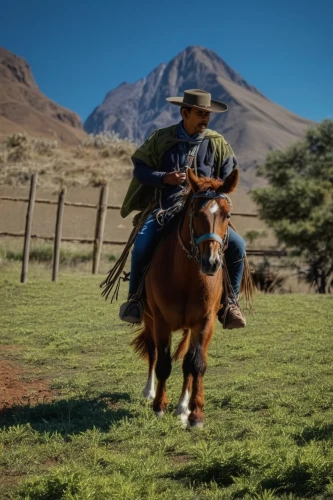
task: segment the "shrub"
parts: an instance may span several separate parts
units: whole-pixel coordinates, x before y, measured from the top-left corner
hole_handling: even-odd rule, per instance
[[[7,147],[9,148],[13,148],[23,145],[21,144],[26,144],[28,141],[28,137],[25,135],[21,133],[16,133],[7,137],[6,144]]]
[[[60,249],[60,263],[70,265],[76,265],[80,263],[88,262],[92,260],[92,250],[79,250],[66,248]],[[52,262],[53,254],[53,245],[37,245],[39,246],[32,247],[30,251],[29,260],[35,262],[48,263]],[[1,252],[6,260],[22,261],[23,255],[23,251],[21,250],[6,249]]]
[[[277,271],[273,271],[268,261],[264,260],[263,262],[256,266],[251,266],[255,268],[252,273],[252,278],[257,289],[265,293],[272,293],[276,292],[283,293],[286,291],[283,286],[286,280],[286,276],[281,276]]]
[[[33,140],[32,138],[32,143],[34,151],[40,155],[48,156],[52,156],[57,148],[59,143],[55,140],[52,141],[50,140],[39,138],[34,138]]]

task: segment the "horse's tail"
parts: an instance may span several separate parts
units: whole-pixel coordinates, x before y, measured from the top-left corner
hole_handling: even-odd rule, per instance
[[[184,329],[182,338],[179,343],[177,347],[175,352],[172,357],[173,360],[176,361],[179,359],[183,358],[187,351],[191,333],[191,329]]]
[[[140,357],[144,359],[148,359],[148,354],[152,345],[154,344],[151,332],[148,326],[144,323],[143,327],[139,330],[137,330],[138,334],[130,344],[134,349],[135,352],[138,353]]]
[[[245,299],[245,303],[247,308],[251,310],[253,309],[253,303],[255,291],[255,288],[250,267],[248,259],[245,253],[244,260],[244,268],[241,282],[240,291],[243,295]],[[229,226],[237,232],[235,226],[229,221]]]
[[[245,298],[246,305],[248,306],[250,310],[253,309],[253,301],[255,290],[254,284],[249,263],[246,255],[245,254],[244,261],[244,268],[241,285],[240,291],[242,292]]]

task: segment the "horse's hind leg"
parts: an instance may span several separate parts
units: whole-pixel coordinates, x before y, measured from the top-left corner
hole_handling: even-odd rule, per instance
[[[150,401],[154,400],[155,396],[155,390],[154,371],[156,360],[156,348],[153,336],[153,321],[149,316],[145,314],[144,321],[146,330],[149,330],[149,335],[147,335],[146,345],[148,362],[148,376],[146,384],[143,390],[143,394],[144,398]]]
[[[153,329],[154,333],[154,337],[157,353],[157,357],[155,371],[158,382],[157,381],[156,395],[153,404],[153,408],[156,415],[161,416],[165,413],[166,407],[168,402],[166,392],[166,382],[171,372],[171,357],[170,353],[171,333],[169,326],[160,315],[154,316],[154,324]]]

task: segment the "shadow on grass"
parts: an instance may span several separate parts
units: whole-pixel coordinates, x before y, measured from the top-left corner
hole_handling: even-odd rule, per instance
[[[130,402],[130,396],[126,393],[105,393],[94,399],[82,398],[56,401],[50,403],[38,404],[34,406],[26,405],[19,405],[3,410],[0,421],[0,428],[7,428],[13,425],[25,424],[29,423],[33,429],[39,432],[58,433],[64,436],[83,432],[90,429],[96,428],[106,433],[111,426],[124,419],[128,419],[133,418],[133,414],[121,406],[121,402]]]
[[[307,464],[298,466],[297,464],[288,468],[284,471],[275,473],[270,477],[264,479],[259,483],[263,489],[277,490],[279,494],[294,495],[298,498],[302,499],[307,498],[315,498],[312,496],[321,494],[324,495],[326,485],[330,482],[328,477],[323,477],[319,480],[316,480],[313,473],[310,469]],[[330,496],[321,496],[316,498],[333,498]]]
[[[207,461],[197,461],[178,470],[169,475],[172,479],[182,480],[186,483],[195,484],[202,484],[214,481],[218,486],[227,487],[234,483],[236,477],[246,477],[250,475],[251,469],[259,467],[259,464],[248,456],[240,456],[236,455],[227,457],[224,460],[220,458],[213,458]]]
[[[333,424],[323,424],[321,425],[307,426],[299,433],[294,435],[294,439],[299,446],[303,446],[312,441],[320,441],[331,440],[333,435]]]
[[[208,466],[204,467],[199,467],[195,468],[192,466],[187,466],[178,471],[173,473],[170,475],[172,479],[181,480],[185,481],[185,483],[201,484],[206,483],[213,481],[219,486],[227,487],[231,485],[234,481],[233,477],[237,475],[239,471],[235,468],[230,468],[225,466],[224,464],[218,463],[218,461],[214,461],[213,463]]]
[[[179,470],[164,476],[183,481],[189,485],[197,485],[208,484],[213,482],[220,487],[227,488],[235,483],[244,484],[251,481],[251,477],[254,473],[254,483],[256,483],[256,493],[259,494],[266,491],[268,496],[250,497],[253,498],[274,498],[268,494],[273,491],[278,492],[276,499],[280,495],[287,495],[295,499],[314,498],[314,495],[324,494],[326,485],[330,483],[329,477],[331,470],[330,464],[325,468],[328,470],[322,471],[319,464],[313,463],[301,463],[296,458],[294,463],[285,466],[281,465],[277,470],[269,472],[264,464],[244,458],[234,456],[226,459],[224,462],[220,459],[216,458],[205,464],[198,461],[193,464],[188,465]],[[243,498],[243,496],[236,496],[232,498]],[[332,498],[331,496],[323,497],[315,498]],[[266,477],[259,478],[259,474]]]

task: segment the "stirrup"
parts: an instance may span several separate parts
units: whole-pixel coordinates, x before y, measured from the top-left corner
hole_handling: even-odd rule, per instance
[[[132,298],[120,306],[119,314],[119,318],[123,321],[133,324],[140,324],[143,319],[143,305],[142,301],[135,298]],[[139,314],[132,314],[136,312]],[[132,313],[131,311],[132,308]]]

